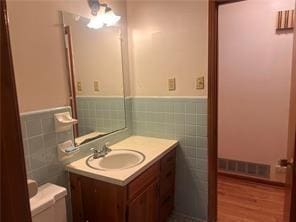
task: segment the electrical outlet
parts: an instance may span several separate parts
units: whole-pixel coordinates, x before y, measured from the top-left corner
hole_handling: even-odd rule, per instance
[[[82,85],[80,81],[77,81],[77,91],[80,92],[82,91]]]
[[[204,87],[204,77],[198,77],[196,80],[196,89],[204,89],[205,85]]]
[[[99,92],[99,82],[98,81],[94,81],[94,90],[95,92]]]
[[[175,78],[172,78],[168,79],[168,90],[171,91],[175,91],[176,89],[176,82]]]

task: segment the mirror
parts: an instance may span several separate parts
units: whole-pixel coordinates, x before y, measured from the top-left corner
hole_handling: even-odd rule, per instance
[[[106,26],[96,29],[88,27],[90,19],[81,16],[66,12],[62,12],[65,40],[66,54],[69,74],[70,100],[73,118],[78,118],[78,124],[74,126],[75,145],[80,145],[118,130],[125,128],[125,116],[123,72],[122,59],[121,30],[120,25],[116,26]]]

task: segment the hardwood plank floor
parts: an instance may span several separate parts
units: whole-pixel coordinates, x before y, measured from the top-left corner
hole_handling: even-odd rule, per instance
[[[284,197],[285,193],[283,188],[270,185],[256,183],[224,176],[218,176],[218,222],[283,222],[282,218],[283,214],[284,202]]]

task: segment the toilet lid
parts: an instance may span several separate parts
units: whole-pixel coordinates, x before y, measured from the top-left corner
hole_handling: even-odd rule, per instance
[[[31,215],[32,217],[36,215],[54,205],[56,201],[60,199],[65,197],[67,194],[67,190],[63,187],[55,185],[50,183],[46,183],[38,188],[38,193],[33,197],[30,200]]]

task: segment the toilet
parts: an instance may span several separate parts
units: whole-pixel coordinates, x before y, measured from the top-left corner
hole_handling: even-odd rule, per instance
[[[66,203],[65,198],[67,194],[67,190],[63,187],[55,185],[50,183],[46,183],[38,188],[37,194],[31,198],[30,197],[30,202],[32,221],[35,222],[67,222]]]

